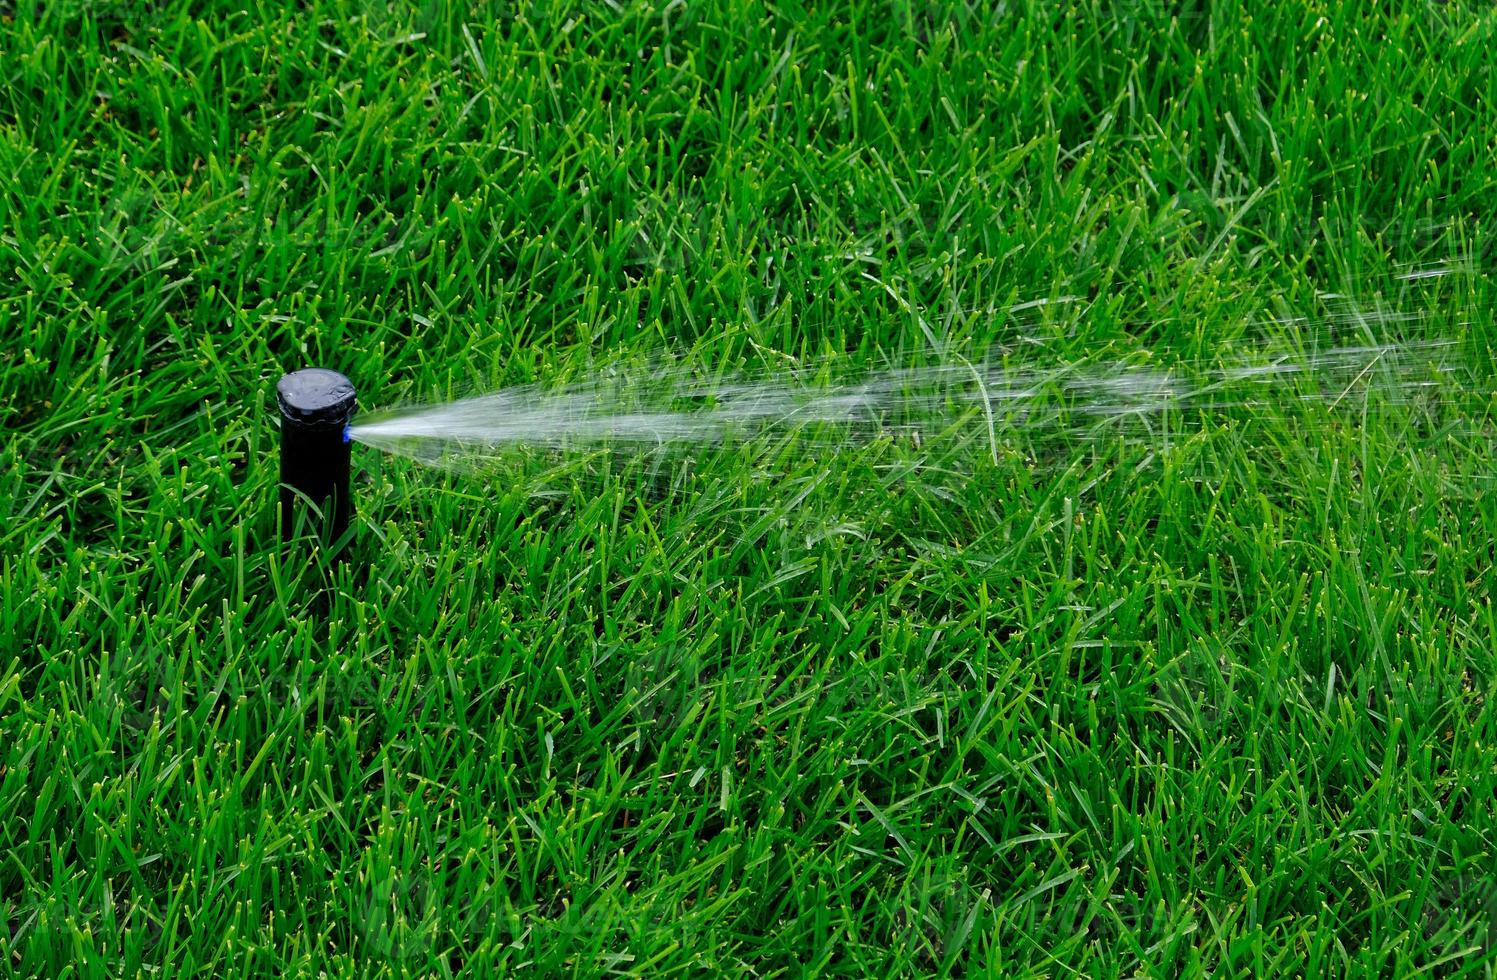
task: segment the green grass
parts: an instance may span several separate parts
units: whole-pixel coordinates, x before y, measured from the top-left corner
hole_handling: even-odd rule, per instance
[[[0,702],[0,970],[22,975],[801,975],[1492,975],[1497,927],[1497,573],[1490,414],[1497,15],[1486,3],[910,3],[414,5],[312,0],[297,4],[0,0]],[[1008,343],[1036,336],[1055,359],[1152,356],[1208,362],[1235,347],[1458,337],[1470,348],[1472,389],[1434,406],[1296,404],[1215,411],[1170,438],[1027,445],[938,474],[910,469],[912,449],[881,443],[839,454],[725,449],[663,467],[598,454],[482,476],[441,473],[361,449],[355,560],[330,574],[276,545],[273,380],[310,362],[344,370],[368,407],[508,383],[581,377],[594,362],[674,348],[710,366],[836,353],[852,364]],[[1413,282],[1399,274],[1455,259],[1463,273]]]

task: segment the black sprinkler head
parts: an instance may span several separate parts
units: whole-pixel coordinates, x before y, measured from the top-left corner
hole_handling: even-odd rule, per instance
[[[280,506],[283,538],[294,535],[299,501],[309,500],[320,508],[322,538],[328,545],[338,541],[347,529],[351,514],[349,424],[355,409],[357,395],[350,381],[342,374],[322,368],[307,368],[282,376],[277,385],[277,396],[281,417],[281,477]]]

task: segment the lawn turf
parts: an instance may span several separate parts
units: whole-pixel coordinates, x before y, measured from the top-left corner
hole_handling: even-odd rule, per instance
[[[0,810],[0,969],[31,975],[736,975],[1491,974],[1497,926],[1497,655],[1490,407],[1497,16],[1486,3],[872,3],[450,4],[0,1]],[[1211,411],[1172,432],[1080,441],[1013,428],[960,466],[920,469],[920,449],[884,443],[834,453],[726,447],[661,463],[591,452],[478,473],[445,473],[355,447],[360,495],[353,561],[331,570],[276,542],[273,380],[311,362],[345,371],[369,407],[513,383],[581,379],[599,362],[666,351],[725,368],[835,355],[855,364],[1037,346],[1056,362],[1099,357],[1210,363],[1225,350],[1407,341],[1457,338],[1470,384],[1431,405],[1362,391],[1336,405],[1290,399]]]

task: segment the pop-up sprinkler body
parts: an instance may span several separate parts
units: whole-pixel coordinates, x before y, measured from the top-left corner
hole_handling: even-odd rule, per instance
[[[322,513],[321,533],[324,543],[336,543],[347,529],[352,511],[350,493],[350,444],[348,429],[356,404],[356,392],[350,381],[340,373],[322,368],[307,368],[283,376],[276,386],[281,419],[281,480],[280,503],[283,538],[294,535],[297,513],[304,498],[316,504]]]

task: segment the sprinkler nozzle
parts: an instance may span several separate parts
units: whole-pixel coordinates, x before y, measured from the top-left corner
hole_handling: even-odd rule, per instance
[[[277,384],[277,397],[281,418],[281,474],[280,507],[283,539],[293,536],[299,499],[309,499],[322,510],[322,538],[328,545],[338,541],[346,530],[351,516],[349,426],[356,404],[356,392],[349,379],[336,371],[309,367],[283,376]]]

